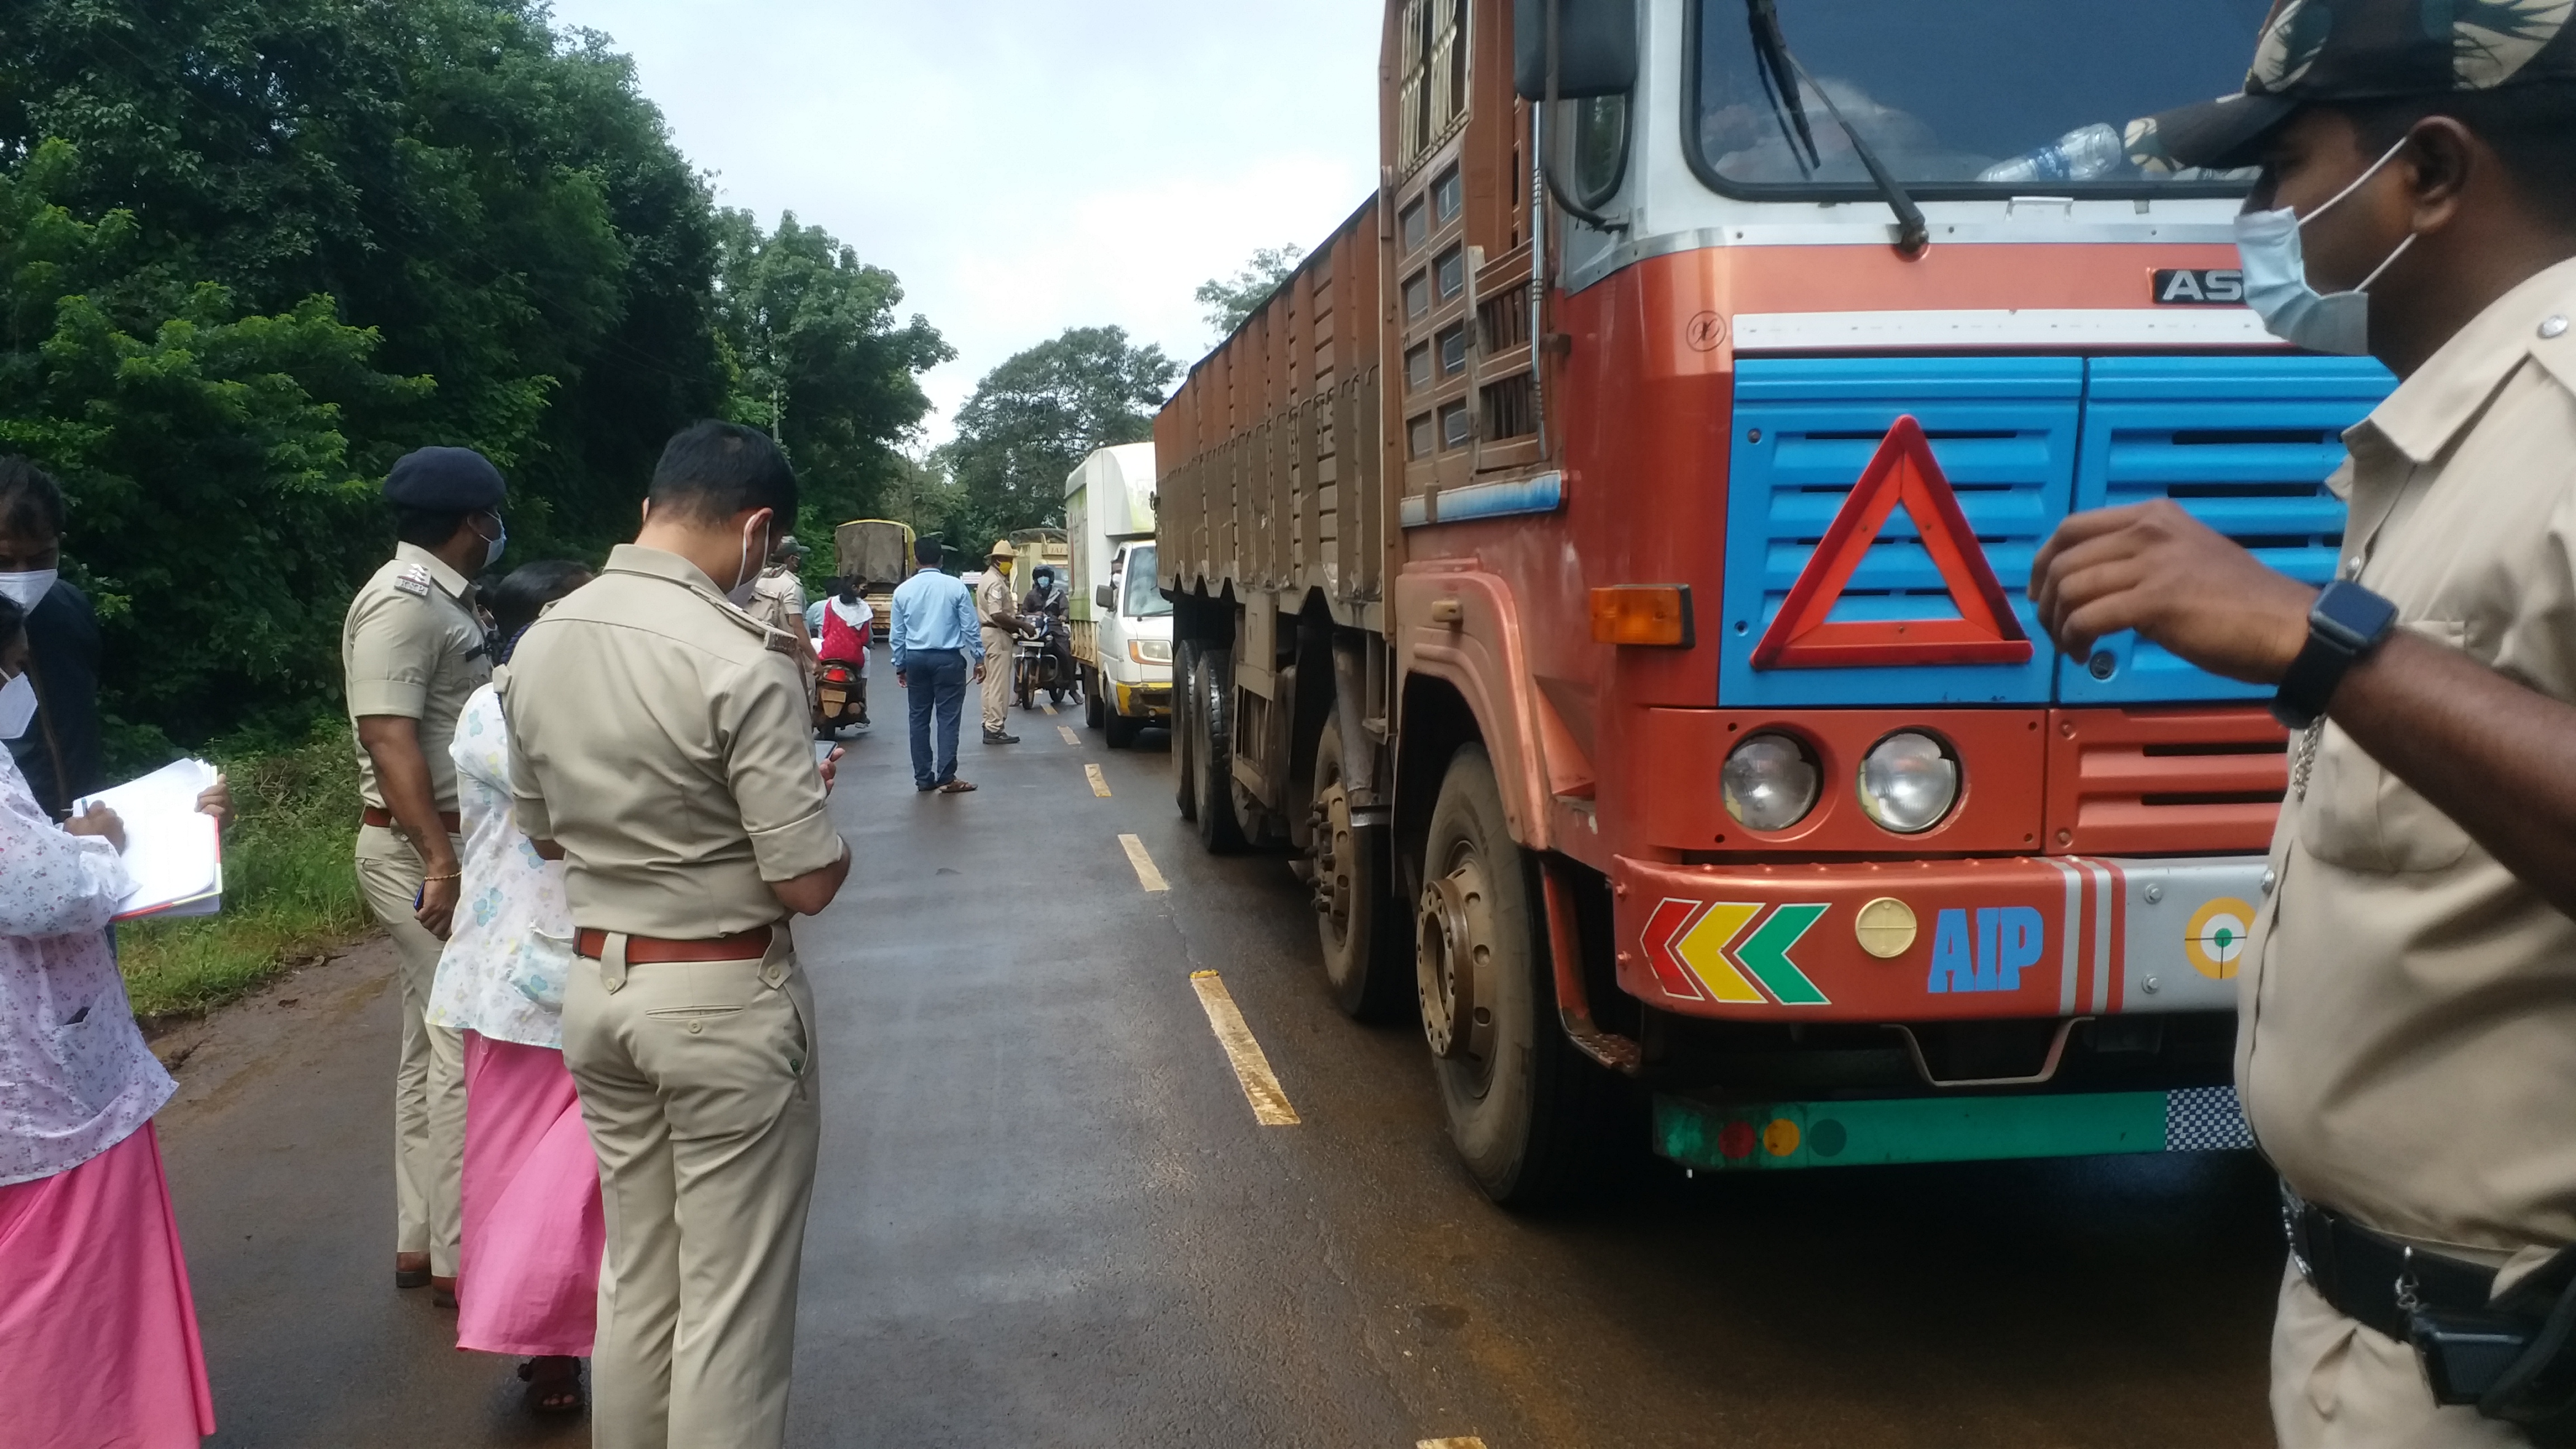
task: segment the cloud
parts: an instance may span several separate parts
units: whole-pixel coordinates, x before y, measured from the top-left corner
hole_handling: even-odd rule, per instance
[[[1029,0],[910,7],[789,0],[559,0],[556,23],[605,30],[635,60],[644,90],[664,109],[681,150],[715,175],[721,203],[822,225],[903,280],[907,309],[923,312],[961,354],[925,381],[942,414],[928,424],[934,442],[980,376],[1012,353],[1072,325],[1118,324],[1188,365],[1212,342],[1191,293],[1203,279],[1233,273],[1257,246],[1314,245],[1366,197],[1376,177],[1378,0],[1323,0],[1300,9],[1133,0],[1071,5]]]

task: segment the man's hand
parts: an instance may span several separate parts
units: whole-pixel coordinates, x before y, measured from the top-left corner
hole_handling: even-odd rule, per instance
[[[895,674],[895,679],[899,689],[908,688],[908,684],[905,671],[898,670]]]
[[[414,914],[417,921],[437,939],[446,940],[451,932],[453,915],[461,895],[461,875],[451,875],[441,879],[425,879],[421,890],[420,903]],[[451,864],[449,870],[457,869]]]
[[[985,664],[979,660],[973,666],[970,681],[980,683],[985,677]]]
[[[121,854],[126,847],[126,838],[121,819],[111,808],[94,803],[87,811],[66,821],[63,828],[71,835],[106,839]]]
[[[2035,556],[2029,591],[2044,630],[2066,656],[2084,660],[2102,636],[2131,629],[2197,667],[2253,684],[2277,682],[2304,645],[2315,589],[2272,570],[2167,499],[2074,515],[2064,522]]]
[[[836,784],[837,766],[846,753],[845,748],[836,745],[819,764],[819,769],[827,796]]]
[[[227,780],[219,772],[215,783],[199,794],[196,801],[196,810],[214,818],[220,830],[231,825],[234,814],[233,801]]]

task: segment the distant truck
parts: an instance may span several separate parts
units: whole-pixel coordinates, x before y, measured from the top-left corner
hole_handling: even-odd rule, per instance
[[[1149,442],[1096,449],[1066,478],[1066,531],[1071,543],[1070,619],[1073,649],[1081,672],[1089,726],[1103,730],[1111,748],[1126,748],[1146,724],[1169,724],[1172,705],[1172,605],[1159,589],[1154,515],[1155,447]]]
[[[889,615],[892,590],[913,572],[914,529],[908,524],[893,520],[865,519],[841,523],[835,530],[835,575],[856,581],[861,594],[873,609],[880,634]]]
[[[2035,549],[2073,511],[2166,498],[2301,580],[2331,577],[2346,515],[2327,485],[2350,427],[2393,385],[2374,361],[2294,353],[2245,308],[2230,224],[2253,177],[2175,169],[2126,118],[2235,86],[2266,0],[2189,7],[2093,5],[2036,47],[2015,0],[1387,0],[1380,56],[1348,55],[1350,77],[1380,67],[1380,187],[1191,372],[1154,425],[1160,586],[1176,605],[1175,759],[1184,809],[1210,849],[1284,848],[1313,889],[1326,988],[1346,1011],[1418,1018],[1457,1152],[1491,1197],[1522,1204],[1574,1190],[1614,1131],[1703,1172],[2250,1146],[2230,1084],[2240,954],[2273,884],[2264,853],[2291,770],[2261,690],[2204,673],[2128,633],[2059,658],[2024,591]],[[1650,1128],[1595,1110],[1648,1101]]]

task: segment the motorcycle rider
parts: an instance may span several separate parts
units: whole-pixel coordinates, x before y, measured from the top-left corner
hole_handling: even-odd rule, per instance
[[[1044,650],[1057,660],[1058,671],[1056,677],[1068,691],[1078,693],[1079,680],[1070,646],[1070,634],[1067,622],[1070,592],[1051,566],[1041,565],[1034,570],[1032,587],[1022,602],[1021,610],[1024,617],[1037,617],[1045,622]]]

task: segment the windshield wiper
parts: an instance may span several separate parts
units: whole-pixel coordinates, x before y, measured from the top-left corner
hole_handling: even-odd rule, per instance
[[[1912,256],[1928,246],[1928,226],[1924,214],[1823,87],[1815,82],[1788,46],[1777,15],[1776,0],[1745,0],[1749,29],[1762,77],[1792,156],[1806,171],[1822,164],[1802,98],[1802,88],[1813,90],[1848,140],[1853,151],[1898,220],[1897,250]],[[1806,156],[1798,158],[1799,142],[1804,142]]]

